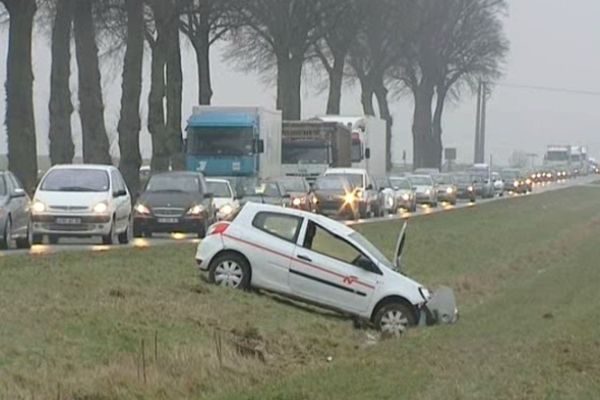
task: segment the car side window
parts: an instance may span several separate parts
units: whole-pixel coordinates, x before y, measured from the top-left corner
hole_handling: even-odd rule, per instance
[[[252,223],[254,227],[262,231],[279,238],[292,243],[296,243],[302,222],[302,218],[290,215],[265,212],[263,212],[256,215]]]
[[[113,182],[114,191],[118,192],[126,190],[125,185],[121,177],[120,173],[116,171],[112,171],[111,173]]]
[[[303,247],[326,256],[369,271],[374,271],[376,268],[372,261],[363,253],[350,243],[315,223],[311,221],[308,225],[304,242]]]

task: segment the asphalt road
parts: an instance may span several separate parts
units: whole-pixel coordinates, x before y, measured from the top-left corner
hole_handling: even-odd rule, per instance
[[[133,239],[130,244],[109,246],[103,245],[96,239],[85,240],[63,239],[59,245],[37,245],[28,250],[18,250],[0,251],[0,258],[7,256],[25,255],[40,256],[65,252],[100,252],[126,248],[139,248],[180,244],[199,243],[199,239],[189,235],[177,234],[157,235],[151,239]],[[478,199],[476,203],[470,203],[466,201],[461,201],[455,206],[443,204],[436,208],[422,207],[415,213],[403,212],[399,214],[378,218],[348,222],[348,225],[364,224],[395,220],[414,218],[425,215],[430,215],[470,207],[476,207],[482,204],[498,201],[508,201],[513,198],[523,195],[506,195],[502,197],[498,197],[491,199]],[[532,193],[524,196],[532,196],[550,191],[559,190],[575,186],[588,186],[599,179],[596,175],[567,181],[536,185]],[[593,185],[599,188],[600,185]]]

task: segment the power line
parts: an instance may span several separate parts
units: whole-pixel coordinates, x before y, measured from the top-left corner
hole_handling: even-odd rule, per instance
[[[541,91],[560,93],[572,94],[581,95],[596,96],[600,96],[600,92],[596,91],[579,90],[573,89],[542,86],[527,85],[506,83],[497,83],[496,86],[511,88]]]

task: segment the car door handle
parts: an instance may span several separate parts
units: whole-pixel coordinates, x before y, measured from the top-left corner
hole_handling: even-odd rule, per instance
[[[312,262],[312,259],[307,256],[301,255],[297,255],[297,258],[304,261],[311,262]]]

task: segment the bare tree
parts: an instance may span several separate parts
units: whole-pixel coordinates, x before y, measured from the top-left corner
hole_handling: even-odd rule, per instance
[[[248,0],[239,2],[243,4],[237,14],[237,28],[233,32],[234,36],[230,55],[240,61],[243,67],[269,73],[274,66],[277,72],[277,109],[282,110],[283,118],[289,120],[298,120],[301,116],[301,86],[303,67],[310,54],[310,49],[321,39],[326,28],[326,16],[341,4],[333,0]]]
[[[330,13],[325,23],[330,27],[324,30],[323,38],[319,42],[315,44],[314,49],[316,56],[327,73],[329,81],[328,97],[326,113],[329,115],[339,115],[341,110],[342,88],[347,59],[351,48],[354,44],[358,33],[357,26],[359,26],[362,17],[361,12],[361,8],[357,0],[339,0],[340,4],[335,13]]]
[[[483,76],[491,79],[498,76],[502,60],[508,48],[499,16],[500,11],[506,6],[504,0],[449,0],[441,3],[435,0],[421,0],[414,3],[410,10],[413,23],[406,28],[407,44],[404,48],[404,56],[395,75],[412,93],[414,98],[413,131],[413,147],[414,167],[440,167],[442,159],[442,120],[443,110],[449,94],[459,95],[461,84],[467,84]],[[435,112],[431,109],[435,97]]]
[[[79,91],[80,113],[82,129],[83,158],[86,163],[109,164],[113,163],[109,152],[109,145],[104,118],[104,106],[102,94],[100,68],[99,70],[98,48],[96,42],[96,30],[93,15],[93,0],[77,0],[74,5],[74,32],[77,58],[79,81]]]
[[[37,160],[36,137],[33,102],[33,80],[31,47],[33,22],[37,7],[35,0],[0,0],[8,10],[10,24],[8,50],[6,89],[7,96],[6,121],[8,140],[8,148],[9,168],[23,183],[27,190],[33,191],[37,181]]]
[[[380,117],[386,121],[386,140],[387,146],[386,163],[389,170],[391,166],[391,157],[392,129],[393,121],[388,100],[388,90],[386,86],[386,79],[391,68],[398,64],[402,53],[404,39],[402,30],[406,19],[406,5],[404,1],[398,0],[381,0],[377,2],[372,2],[368,0],[360,0],[359,5],[359,13],[362,17],[356,41],[350,50],[350,64],[361,86],[361,101],[365,115],[376,115],[373,99],[375,95],[378,104]]]
[[[166,171],[171,166],[175,168],[184,168],[182,153],[183,142],[181,128],[182,79],[181,64],[181,54],[179,36],[180,13],[183,3],[179,0],[147,0],[152,12],[151,20],[147,21],[146,38],[150,45],[152,52],[151,88],[148,100],[149,107],[148,128],[152,136],[152,169],[156,171]],[[167,101],[167,111],[164,104],[165,97]]]
[[[74,146],[71,125],[71,116],[73,112],[69,82],[71,73],[70,68],[71,56],[70,52],[71,32],[73,17],[73,0],[57,0],[55,6],[55,15],[52,28],[52,40],[51,47],[52,57],[49,110],[49,153],[52,165],[59,164],[71,163],[74,156]]]
[[[232,0],[187,0],[184,11],[181,23],[181,30],[185,33],[193,47],[196,55],[198,82],[198,103],[202,105],[209,105],[213,94],[211,81],[210,60],[210,47],[227,33],[231,25],[227,17],[234,4]]]
[[[139,135],[141,127],[140,112],[140,103],[142,87],[142,77],[144,46],[144,5],[143,0],[125,0],[127,19],[127,44],[123,68],[121,107],[121,112],[118,126],[119,138],[120,159],[119,168],[131,192],[135,194],[138,192],[140,183],[139,178],[139,170],[142,161],[140,151]]]

